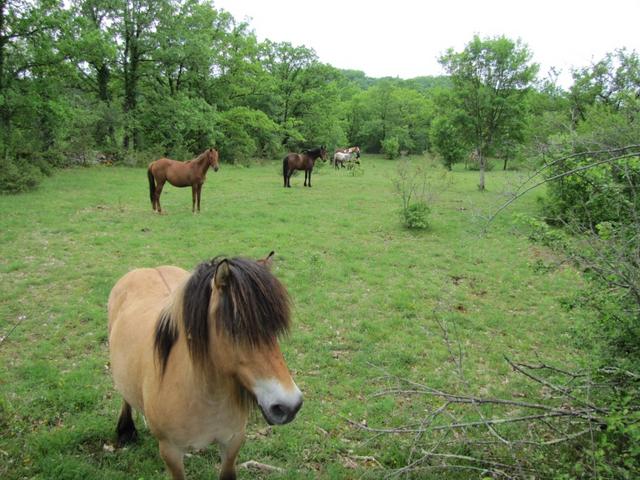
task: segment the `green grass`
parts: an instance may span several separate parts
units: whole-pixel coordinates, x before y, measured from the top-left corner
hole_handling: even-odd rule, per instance
[[[513,214],[535,212],[535,195],[526,197],[498,217],[483,236],[484,218],[507,198],[502,194],[518,179],[517,173],[496,171],[487,174],[487,193],[477,192],[477,172],[455,171],[449,175],[435,165],[429,173],[436,191],[428,231],[416,232],[402,228],[392,184],[396,162],[363,156],[363,176],[352,176],[325,166],[313,173],[313,189],[302,188],[303,176],[292,177],[292,189],[283,189],[279,162],[245,168],[223,165],[219,173],[209,172],[203,191],[201,215],[191,214],[191,190],[166,186],[161,199],[166,215],[152,214],[144,169],[102,167],[57,172],[32,193],[0,197],[0,336],[6,337],[0,345],[0,478],[87,479],[167,478],[155,441],[142,424],[140,442],[123,450],[110,452],[120,401],[108,371],[106,303],[110,289],[120,276],[135,267],[171,264],[190,269],[203,260],[221,254],[260,257],[276,250],[274,271],[287,286],[294,301],[293,333],[281,343],[287,362],[306,398],[303,408],[294,423],[271,429],[256,414],[249,425],[249,438],[240,453],[239,463],[250,459],[284,468],[285,474],[259,474],[259,478],[377,478],[375,466],[362,461],[354,471],[346,460],[352,455],[374,456],[387,468],[402,466],[408,455],[406,444],[391,436],[373,437],[351,426],[346,418],[373,426],[400,424],[423,412],[430,399],[409,402],[373,395],[386,387],[383,371],[441,388],[454,388],[460,383],[436,319],[446,323],[465,351],[464,371],[471,393],[501,395],[517,388],[502,355],[523,359],[541,358],[572,366],[585,361],[571,338],[582,321],[579,312],[560,309],[560,300],[575,291],[582,279],[572,268],[535,268],[550,255],[527,240],[514,226]],[[215,478],[219,462],[215,447],[187,458],[187,472],[191,479]],[[239,471],[240,478],[257,478],[254,472]]]

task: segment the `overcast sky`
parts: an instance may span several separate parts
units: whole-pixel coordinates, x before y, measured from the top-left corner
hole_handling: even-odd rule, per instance
[[[443,73],[437,59],[449,46],[460,52],[476,33],[482,37],[504,35],[514,40],[519,38],[528,45],[541,69],[540,74],[544,76],[552,65],[564,71],[559,83],[568,86],[571,82],[570,71],[572,67],[584,67],[602,58],[605,54],[623,46],[640,53],[640,0],[539,0],[535,2],[512,0],[393,0],[389,1],[365,0],[214,0],[214,5],[229,12],[238,20],[247,20],[260,40],[287,41],[296,46],[304,45],[315,50],[320,60],[338,68],[362,70],[369,77],[393,76],[405,79],[423,75],[438,75]]]

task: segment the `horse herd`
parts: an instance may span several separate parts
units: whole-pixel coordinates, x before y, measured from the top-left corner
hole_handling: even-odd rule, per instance
[[[200,211],[201,190],[206,178],[206,174],[210,166],[217,172],[219,168],[219,157],[217,149],[209,148],[195,158],[186,162],[177,161],[167,158],[161,158],[149,164],[147,173],[150,192],[150,198],[153,210],[161,214],[160,195],[167,180],[172,186],[180,187],[192,186],[192,212]],[[325,145],[298,153],[289,153],[283,160],[283,173],[284,187],[291,187],[290,178],[295,170],[305,170],[304,186],[311,187],[311,175],[316,161],[319,157],[326,161],[327,151]],[[358,146],[336,149],[331,162],[335,168],[345,167],[345,163],[354,162],[359,163],[360,150]]]
[[[174,480],[185,479],[184,456],[189,449],[201,449],[215,442],[219,446],[221,458],[220,479],[231,480],[236,478],[235,461],[244,440],[247,420],[252,407],[257,406],[270,425],[286,424],[294,419],[303,402],[302,394],[292,378],[281,352],[278,339],[290,329],[290,298],[285,288],[270,270],[274,251],[265,258],[256,261],[240,257],[216,257],[197,266],[193,274],[174,266],[135,269],[121,277],[111,290],[108,301],[108,332],[111,371],[116,389],[121,393],[123,401],[116,429],[118,447],[138,438],[132,409],[142,413],[151,434],[158,440],[160,455]],[[219,153],[211,147],[191,161],[183,162],[162,158],[151,163],[147,169],[153,211],[161,212],[160,195],[166,181],[178,187],[192,186],[192,211],[200,210],[201,190],[209,168],[219,169]],[[321,147],[289,154],[283,160],[284,187],[288,187],[291,174],[296,170],[305,170],[305,186],[311,187],[311,172],[317,157],[326,160],[326,147]],[[332,162],[335,167],[361,155],[357,146],[335,152]]]

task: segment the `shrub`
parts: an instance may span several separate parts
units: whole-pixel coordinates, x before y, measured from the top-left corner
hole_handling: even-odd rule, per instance
[[[430,206],[424,201],[416,201],[418,202],[411,203],[405,208],[402,210],[402,214],[405,226],[410,229],[426,229],[429,225]]]
[[[444,165],[448,170],[452,169],[453,164],[462,161],[469,150],[461,139],[462,137],[460,131],[449,119],[442,117],[438,117],[433,121],[430,132],[431,141],[434,149],[440,156]]]
[[[398,174],[393,181],[396,192],[400,199],[401,203],[400,215],[406,227],[412,229],[426,229],[429,225],[428,219],[431,211],[429,204],[431,193],[431,187],[428,180],[426,165],[420,165],[413,167],[408,160],[404,159],[398,163]]]
[[[42,171],[35,166],[27,162],[22,160],[0,159],[0,193],[18,193],[33,189],[39,184],[42,178]]]
[[[396,159],[399,155],[400,149],[400,145],[399,141],[397,137],[389,137],[381,141],[382,150],[386,157],[390,159]]]

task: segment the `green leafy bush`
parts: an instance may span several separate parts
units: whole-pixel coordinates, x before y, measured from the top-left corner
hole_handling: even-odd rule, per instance
[[[381,141],[382,150],[386,157],[390,159],[394,159],[398,157],[400,148],[400,143],[397,137],[389,137]]]
[[[0,162],[0,193],[17,193],[27,191],[36,187],[42,179],[42,173],[40,169],[33,165],[25,161],[21,160],[14,161],[9,159],[2,159]]]
[[[418,202],[411,203],[405,208],[402,210],[402,214],[405,226],[410,229],[425,229],[429,227],[429,217],[431,210],[428,204],[424,201],[416,201]]]
[[[465,155],[469,152],[465,144],[461,139],[462,137],[460,131],[450,119],[445,117],[437,117],[433,122],[431,126],[430,135],[431,141],[435,152],[439,154],[445,167],[450,171],[454,164],[463,160]]]

